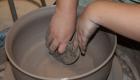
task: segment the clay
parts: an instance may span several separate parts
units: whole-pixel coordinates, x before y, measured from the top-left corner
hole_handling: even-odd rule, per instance
[[[69,42],[66,48],[66,49],[63,54],[62,54],[55,52],[54,53],[50,52],[49,53],[55,58],[59,61],[63,63],[63,64],[70,65],[74,63],[79,59],[80,55],[80,53],[79,48],[75,49],[73,49],[72,42]]]
[[[45,44],[45,40],[40,40],[40,42],[33,44],[31,48],[29,48],[29,49],[20,60],[20,65],[19,63],[20,67],[21,67],[25,70],[31,73],[41,76],[57,78],[69,77],[77,75],[82,74],[91,70],[96,67],[96,63],[95,65],[94,62],[95,60],[90,55],[80,56],[80,58],[78,58],[78,59],[74,64],[70,65],[66,65],[58,60],[53,56],[49,54],[49,50],[46,48]]]

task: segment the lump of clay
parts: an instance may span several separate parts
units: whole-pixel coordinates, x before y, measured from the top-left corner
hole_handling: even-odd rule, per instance
[[[52,53],[53,52],[49,52],[53,57],[64,64],[69,65],[73,64],[74,63],[78,60],[80,56],[80,52],[78,48],[77,49],[73,49],[72,47],[72,43],[69,43],[66,48],[63,54],[60,54],[56,52]]]

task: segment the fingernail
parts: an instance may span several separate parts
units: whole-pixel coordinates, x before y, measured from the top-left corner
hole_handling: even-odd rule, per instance
[[[59,44],[58,52],[61,54],[63,54],[67,45],[68,44],[64,44],[64,43],[60,45]]]
[[[58,49],[58,53],[61,54],[63,54],[65,50],[62,50]]]
[[[84,56],[85,56],[86,52],[86,48],[82,48],[84,49],[81,49],[81,55]]]
[[[82,56],[85,56],[86,51],[84,50],[82,50],[81,53]]]
[[[80,47],[81,56],[82,55],[83,57],[83,53],[84,53]]]

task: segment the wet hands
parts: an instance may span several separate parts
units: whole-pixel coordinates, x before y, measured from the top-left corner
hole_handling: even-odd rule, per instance
[[[66,14],[66,13],[64,14],[60,12],[61,13],[57,12],[59,13],[56,12],[54,16],[52,18],[49,29],[49,36],[47,38],[47,46],[49,49],[49,53],[57,60],[63,63],[64,64],[69,65],[75,63],[78,59],[80,55],[79,49],[73,49],[73,47],[72,42],[69,42],[74,32],[76,23],[76,15]]]
[[[98,26],[94,21],[89,18],[91,18],[90,15],[91,12],[87,10],[89,9],[87,7],[82,13],[79,18],[77,23],[75,36],[74,41],[74,46],[75,48],[79,47],[82,55],[85,55],[86,49],[87,48],[87,44],[90,38],[96,30],[97,30]]]
[[[47,46],[51,52],[55,52],[62,53],[64,52],[67,45],[72,36],[75,29],[76,18],[75,16],[77,15],[66,14],[68,13],[63,13],[59,11],[60,12],[56,12],[52,18],[51,21],[49,29],[49,35],[47,39]]]
[[[62,53],[66,50],[65,49],[73,34],[75,29],[76,18],[73,16],[72,16],[65,14],[60,13],[56,13],[52,18],[50,25],[50,31],[47,43],[48,47],[51,50],[49,51],[55,52],[57,51],[58,53]],[[97,23],[96,25],[96,18],[94,22],[94,17],[92,13],[93,13],[93,10],[90,10],[93,8],[85,8],[85,9],[82,13],[78,19],[76,27],[76,31],[74,35],[73,43],[73,47],[74,49],[76,48],[80,48],[82,54],[84,55],[86,51],[87,44],[89,40],[92,35],[96,30],[98,27]]]

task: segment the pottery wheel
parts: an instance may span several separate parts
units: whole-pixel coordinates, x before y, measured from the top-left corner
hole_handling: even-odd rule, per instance
[[[123,80],[123,75],[121,66],[118,60],[119,59],[115,57],[113,61],[113,63],[111,71],[108,79],[106,80]],[[12,75],[11,65],[8,63],[6,63],[6,68],[4,72],[3,71],[4,76],[3,76],[2,80],[15,80],[13,74]],[[8,76],[7,77],[7,75],[8,75]]]

